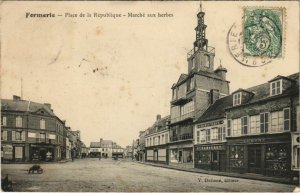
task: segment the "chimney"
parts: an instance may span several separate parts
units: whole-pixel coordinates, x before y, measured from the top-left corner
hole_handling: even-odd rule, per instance
[[[13,99],[14,101],[21,100],[21,97],[16,95],[13,95]]]
[[[211,89],[210,92],[210,100],[209,98],[210,104],[212,104],[217,100],[220,98],[220,94],[219,90],[215,89]]]
[[[161,115],[159,113],[156,117],[157,122],[158,121],[161,120]]]
[[[100,144],[102,144],[103,140],[104,139],[100,138]]]

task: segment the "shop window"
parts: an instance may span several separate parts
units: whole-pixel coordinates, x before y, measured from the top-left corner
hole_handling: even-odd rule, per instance
[[[204,164],[206,165],[211,163],[211,155],[210,151],[201,151],[199,154],[198,160],[198,164]]]
[[[233,106],[240,105],[241,103],[241,92],[237,92],[239,93],[235,93],[233,96]]]
[[[16,127],[22,127],[22,117],[18,116],[17,118],[16,116]]]
[[[241,120],[241,131],[242,135],[246,135],[248,132],[248,117],[244,116],[246,117],[242,117]]]
[[[300,147],[298,146],[294,146],[293,149],[293,167],[291,168],[296,169],[300,169]]]
[[[286,109],[284,109],[284,130],[287,131],[285,130],[290,130],[290,109],[288,108]],[[299,117],[298,118],[299,120]]]
[[[45,129],[45,121],[46,120],[42,119],[40,121],[40,129]]]
[[[285,176],[287,173],[289,169],[289,166],[287,161],[288,155],[288,145],[286,144],[274,144],[270,145],[267,145],[266,148],[266,165],[267,175],[278,176]]]
[[[229,118],[227,121],[227,135],[228,137],[231,136],[231,121]]]
[[[7,131],[2,130],[1,133],[1,139],[2,141],[6,141],[7,139]]]
[[[244,166],[244,147],[242,146],[230,146],[230,152],[229,156],[230,162],[230,167],[239,168]]]
[[[1,126],[7,126],[7,118],[4,116],[2,116],[1,119]]]
[[[269,113],[261,113],[260,116],[260,132],[263,133],[267,133],[269,128]]]
[[[282,93],[282,80],[278,80],[278,81],[271,82],[270,85],[271,85],[270,88],[270,95],[272,96],[277,95]]]
[[[170,152],[170,162],[174,163],[178,163],[178,150],[176,149],[171,149]]]

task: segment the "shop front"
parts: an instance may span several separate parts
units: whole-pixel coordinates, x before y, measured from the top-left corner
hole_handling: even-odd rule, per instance
[[[167,164],[168,158],[168,150],[166,145],[159,145],[161,146],[150,147],[152,148],[147,148],[146,153],[146,161],[151,162],[158,163]]]
[[[226,171],[226,146],[224,142],[220,144],[198,145],[195,145],[194,150],[195,148],[195,167],[200,169],[218,171]]]
[[[13,159],[13,146],[9,144],[2,144],[1,147],[1,161],[12,161]]]
[[[56,160],[55,153],[55,151],[56,147],[52,145],[39,145],[31,144],[30,147],[29,151],[30,153],[30,161],[36,161],[41,162],[39,161],[45,162],[50,162]]]
[[[171,165],[186,168],[192,168],[194,167],[193,162],[193,145],[190,141],[189,143],[185,143],[175,144],[169,145],[169,165]]]
[[[241,137],[233,139],[234,138],[227,138],[228,145],[227,149],[228,159],[228,171],[232,172],[245,173],[250,173],[261,174],[266,176],[277,177],[290,177],[291,171],[291,140],[290,133],[284,133],[280,134],[277,134],[254,136]]]

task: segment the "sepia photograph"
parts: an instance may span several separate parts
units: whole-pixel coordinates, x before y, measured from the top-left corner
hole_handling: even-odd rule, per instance
[[[299,64],[299,1],[213,1],[5,1],[1,2],[1,172],[1,189],[5,192],[299,192],[300,152]]]

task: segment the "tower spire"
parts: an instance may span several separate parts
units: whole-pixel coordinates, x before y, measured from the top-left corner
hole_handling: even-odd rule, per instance
[[[200,10],[198,14],[197,13],[197,18],[198,22],[197,23],[197,27],[195,28],[196,34],[196,41],[194,43],[194,51],[201,50],[207,50],[208,39],[207,41],[205,33],[207,25],[205,25],[204,21],[204,17],[205,13],[202,10],[202,1],[200,1]]]

